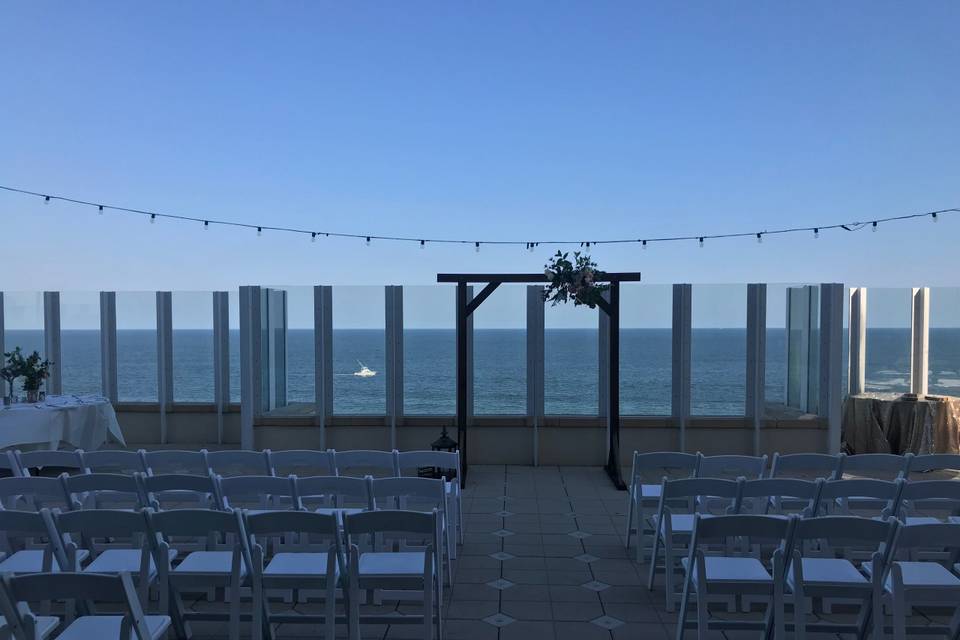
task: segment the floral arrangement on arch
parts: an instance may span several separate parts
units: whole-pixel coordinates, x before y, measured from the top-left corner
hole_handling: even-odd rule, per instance
[[[551,306],[572,301],[575,306],[585,305],[592,309],[602,305],[603,293],[609,289],[609,285],[596,283],[606,277],[606,273],[600,270],[590,256],[575,251],[571,262],[568,253],[558,251],[545,267],[545,275],[549,283],[544,292],[544,300],[550,302]]]

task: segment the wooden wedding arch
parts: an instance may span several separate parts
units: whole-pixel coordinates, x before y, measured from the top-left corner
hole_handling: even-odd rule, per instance
[[[437,275],[437,283],[456,283],[456,382],[457,388],[456,421],[462,468],[460,483],[464,485],[468,467],[467,384],[468,344],[467,322],[471,314],[503,283],[539,284],[549,282],[545,274],[451,274],[441,273]],[[617,273],[605,273],[596,282],[609,284],[608,298],[597,304],[609,319],[608,366],[608,453],[605,469],[616,487],[621,490],[626,488],[620,469],[619,454],[620,433],[619,404],[619,364],[620,282],[639,282],[642,276],[638,271]],[[486,284],[476,296],[468,300],[468,284]]]

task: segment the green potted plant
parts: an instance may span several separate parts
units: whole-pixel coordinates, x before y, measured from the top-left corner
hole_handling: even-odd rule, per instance
[[[14,395],[14,383],[23,373],[25,363],[20,346],[16,347],[13,351],[4,353],[5,362],[4,366],[0,369],[0,377],[7,382],[3,399],[3,405],[7,406],[13,403]]]
[[[23,387],[26,394],[26,401],[30,403],[39,402],[40,389],[45,379],[49,377],[52,363],[48,360],[43,360],[37,351],[35,351],[25,359],[22,374],[24,378]]]

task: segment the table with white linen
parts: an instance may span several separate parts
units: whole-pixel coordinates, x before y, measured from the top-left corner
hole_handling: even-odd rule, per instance
[[[64,396],[48,396],[44,401],[36,403],[20,403],[0,408],[0,448],[28,445],[58,449],[62,444],[86,450],[96,450],[109,439],[125,446],[125,442],[113,408],[108,399],[100,396]]]

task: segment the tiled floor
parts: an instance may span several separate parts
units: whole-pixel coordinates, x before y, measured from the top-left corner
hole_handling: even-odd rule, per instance
[[[661,640],[675,637],[676,613],[666,613],[661,579],[653,591],[646,590],[646,566],[637,564],[623,546],[626,494],[615,489],[600,468],[472,466],[464,495],[465,542],[460,550],[454,586],[446,591],[445,628],[448,640],[536,640],[556,638],[562,640],[621,639]],[[362,628],[363,639],[420,638],[422,626],[396,624],[379,626],[367,625]],[[279,637],[320,637],[321,629],[307,625],[280,625]],[[420,606],[386,602],[375,608],[379,613],[419,614]],[[757,632],[713,632],[709,637],[721,640],[736,640],[759,637]],[[811,640],[837,639],[837,635],[809,634]],[[346,637],[346,626],[338,627],[338,637]],[[299,610],[313,609],[315,605],[296,605]],[[689,630],[685,637],[694,638],[696,632]],[[849,621],[853,615],[837,615]]]

